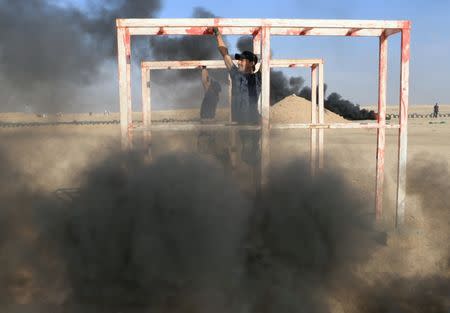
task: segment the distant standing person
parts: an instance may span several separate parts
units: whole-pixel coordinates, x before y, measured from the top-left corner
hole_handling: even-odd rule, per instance
[[[208,70],[207,72],[206,66],[202,66],[202,82],[205,93],[203,100],[201,105],[200,114],[201,119],[211,119],[215,118],[216,111],[219,100],[219,95],[221,91],[221,87],[219,83],[215,80],[209,77]]]
[[[438,103],[435,103],[433,113],[433,117],[436,118],[438,117],[439,113],[439,107]]]

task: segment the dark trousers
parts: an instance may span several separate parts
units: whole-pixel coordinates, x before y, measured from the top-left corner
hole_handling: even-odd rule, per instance
[[[260,131],[256,130],[239,130],[239,134],[242,147],[241,154],[242,161],[252,166],[256,166],[259,162],[260,158]]]

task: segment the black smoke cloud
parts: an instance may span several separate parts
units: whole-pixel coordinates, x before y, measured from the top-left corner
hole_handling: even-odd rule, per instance
[[[283,71],[271,70],[270,83],[271,90],[270,97],[270,102],[272,106],[279,101],[290,95],[294,94],[298,95],[299,94],[304,83],[304,79],[300,76],[287,78]]]
[[[376,287],[370,289],[370,291],[359,298],[360,304],[360,311],[370,313],[388,312],[409,313],[447,313],[450,309],[450,301],[449,297],[450,291],[450,279],[442,276],[433,276],[429,277],[419,277],[390,279],[382,281],[380,280],[376,281]]]
[[[223,59],[218,50],[216,38],[213,36],[179,36],[177,37],[152,37],[150,40],[150,47],[153,59],[158,60],[200,60]],[[172,84],[187,82],[192,82],[193,79],[198,81],[200,87],[200,77],[199,70],[184,70],[173,72],[157,72],[153,75],[156,83],[163,84],[170,82]],[[192,18],[213,18],[218,17],[211,12],[201,7],[197,7],[193,9]],[[223,83],[227,82],[226,70],[209,70],[210,75],[215,79]]]
[[[164,37],[152,37],[150,40],[150,45],[153,57],[157,60],[198,60],[221,59],[217,46],[217,42],[214,36],[179,36],[178,38]],[[212,18],[217,17],[212,13],[203,8],[198,7],[193,10],[192,18]]]
[[[105,160],[88,173],[78,195],[66,209],[67,215],[61,220],[59,234],[54,244],[68,269],[68,278],[73,291],[71,301],[91,307],[93,303],[99,308],[137,306],[160,311],[211,311],[220,312],[239,311],[246,307],[253,312],[291,312],[305,309],[309,312],[326,312],[327,305],[323,298],[329,285],[344,270],[348,280],[351,267],[369,258],[374,247],[383,244],[384,236],[373,230],[364,202],[356,197],[352,189],[339,175],[328,172],[311,183],[308,175],[291,175],[300,172],[308,173],[309,164],[298,161],[285,168],[273,172],[269,185],[257,199],[248,199],[218,164],[192,155],[165,156],[148,165],[134,155],[121,155]],[[295,192],[300,187],[303,193]]]
[[[347,119],[352,120],[376,120],[376,113],[372,110],[360,109],[359,105],[355,104],[349,100],[345,99],[337,92],[333,92],[325,99],[324,103],[324,107],[329,110]],[[306,86],[299,92],[298,96],[302,97],[308,100],[311,100],[311,94],[312,92],[310,87]],[[328,87],[325,83],[324,86],[324,92],[325,96]],[[317,98],[318,96],[318,87],[317,89]]]
[[[241,52],[246,51],[252,51],[253,53],[253,38],[250,36],[240,36],[236,44],[237,49]]]
[[[364,199],[357,194],[352,186],[337,172],[327,170],[311,180],[308,163],[298,159],[290,165],[272,170],[268,185],[259,198],[254,220],[255,230],[251,235],[252,248],[249,253],[250,263],[249,269],[251,280],[254,284],[251,289],[256,293],[255,312],[329,312],[329,307],[325,300],[329,295],[330,289],[337,280],[343,285],[350,284],[355,278],[351,269],[357,264],[361,264],[369,258],[374,249],[385,244],[385,235],[374,230],[371,220],[372,216]],[[297,176],[293,173],[305,173]]]
[[[53,207],[53,203],[34,190],[30,182],[34,179],[16,166],[15,162],[11,159],[0,148],[0,170],[2,174],[0,178],[0,265],[1,269],[0,278],[0,311],[6,311],[5,305],[21,302],[25,298],[27,293],[37,298],[47,297],[48,290],[52,289],[54,281],[49,279],[57,266],[46,248],[46,243],[39,240],[41,230],[35,209],[45,202]],[[48,282],[45,292],[41,293],[42,289],[36,287],[47,284],[43,282]]]
[[[0,213],[0,244],[2,272],[0,276],[0,305],[17,301],[17,294],[35,289],[27,281],[38,279],[38,292],[32,294],[28,301],[54,298],[47,293],[64,290],[65,312],[98,312],[151,310],[155,312],[330,312],[329,299],[335,288],[358,295],[354,303],[368,312],[406,312],[428,312],[430,307],[445,308],[449,282],[440,278],[400,280],[386,280],[372,288],[354,276],[354,270],[371,257],[376,248],[385,245],[385,234],[375,230],[370,206],[362,196],[363,192],[346,180],[339,171],[326,170],[311,180],[308,163],[298,160],[286,166],[273,169],[268,185],[254,198],[244,195],[220,165],[209,159],[187,154],[171,155],[159,158],[148,164],[138,154],[118,154],[100,161],[86,172],[80,188],[70,202],[59,203],[52,198],[43,199],[23,186],[21,177],[9,160],[0,157],[3,172],[0,182],[5,191],[0,190],[2,209]],[[429,167],[412,170],[412,180]],[[430,175],[426,185],[433,186],[437,181]],[[19,183],[11,187],[11,179]]]
[[[27,257],[21,256],[20,260],[34,277],[40,277],[39,292],[34,299],[53,299],[45,292],[54,293],[59,280],[64,280],[63,288],[67,289],[63,300],[68,312],[109,311],[113,308],[126,312],[132,308],[151,309],[157,312],[173,311],[220,312],[241,311],[246,308],[251,312],[327,311],[327,304],[323,300],[328,286],[340,270],[344,270],[366,259],[370,254],[371,248],[382,243],[383,238],[373,230],[365,212],[363,202],[357,199],[350,186],[338,175],[328,173],[311,184],[309,175],[292,175],[299,172],[308,173],[308,165],[300,160],[286,168],[273,172],[270,185],[264,191],[264,196],[253,199],[242,193],[220,165],[210,160],[191,155],[175,155],[162,157],[147,165],[137,154],[119,154],[101,161],[87,172],[80,188],[71,201],[60,203],[51,198],[38,200],[16,194],[30,202],[20,204],[36,211],[13,219],[3,214],[1,223],[19,231],[24,225],[40,235],[26,245],[10,252],[4,262],[25,249]],[[20,264],[12,263],[10,267],[3,267],[9,274],[0,278],[0,286],[11,302],[19,293],[27,290],[29,277],[22,277],[24,290],[14,285]],[[17,242],[1,233],[0,247],[1,251]],[[18,205],[17,199],[10,199],[11,207]]]
[[[160,36],[156,37],[151,37],[149,43],[153,60],[204,60],[223,59],[218,50],[216,38],[213,36],[171,36],[169,37]],[[157,96],[157,102],[179,106],[185,106],[188,104],[201,103],[201,97],[204,93],[202,89],[200,68],[193,70],[183,70],[155,71],[152,75],[152,82],[156,84]],[[225,69],[208,69],[209,76],[223,85],[228,83],[228,76]],[[206,9],[199,7],[195,7],[191,16],[192,18],[212,18],[218,17]],[[174,89],[183,91],[177,94],[172,93]],[[221,92],[221,99],[224,99],[225,92]]]
[[[190,306],[207,311],[207,305],[215,312],[214,305],[223,310],[228,304],[225,299],[242,280],[243,253],[240,248],[249,218],[250,206],[231,179],[226,177],[221,167],[214,163],[191,155],[166,156],[148,167],[135,157],[121,157],[107,160],[88,174],[86,181],[78,196],[68,209],[72,214],[66,219],[63,254],[68,263],[69,275],[77,301],[84,303],[102,303],[118,305],[133,303],[162,309],[175,298],[173,309],[182,311]],[[111,299],[111,294],[117,294],[116,299]]]
[[[347,119],[352,120],[376,120],[376,113],[372,110],[360,109],[359,105],[355,104],[349,100],[345,99],[337,92],[333,92],[325,99],[324,103],[324,107],[329,110]],[[312,94],[311,87],[305,86],[297,95],[311,101],[311,92]],[[324,88],[324,93],[326,96],[326,92],[328,87],[325,83]]]
[[[332,92],[327,98],[324,104],[325,108],[335,113],[340,115],[345,118],[351,120],[376,120],[376,115],[374,111],[365,109],[360,109],[359,105],[355,104],[347,99],[343,99],[341,95],[336,92]]]
[[[104,62],[111,60],[115,53],[115,17],[151,17],[158,11],[161,5],[160,0],[114,1],[88,1],[86,11],[72,5],[61,6],[50,0],[18,0],[14,1],[0,0],[0,76],[2,80],[2,109],[21,109],[24,104],[36,105],[42,109],[55,111],[68,103],[77,91],[73,90],[87,85],[97,80],[99,71]]]

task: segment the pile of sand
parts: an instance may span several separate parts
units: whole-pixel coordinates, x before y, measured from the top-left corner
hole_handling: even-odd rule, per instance
[[[301,97],[295,95],[291,95],[283,99],[270,108],[270,119],[272,123],[311,123],[311,101],[305,99]],[[349,121],[338,115],[326,109],[325,110],[325,115],[324,117],[325,123],[345,123]]]

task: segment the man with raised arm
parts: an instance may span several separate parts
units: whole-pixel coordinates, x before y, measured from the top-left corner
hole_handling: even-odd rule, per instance
[[[200,116],[202,120],[209,119],[214,119],[215,117],[217,105],[219,101],[219,95],[221,91],[221,87],[219,83],[214,79],[210,78],[206,66],[201,66],[202,70],[201,74],[202,78],[202,83],[205,93],[201,106],[200,112]]]
[[[228,49],[217,27],[213,27],[212,31],[216,37],[219,51],[223,58],[231,78],[231,121],[240,124],[260,124],[260,114],[258,110],[259,99],[261,92],[261,71],[254,71],[258,60],[256,55],[249,51],[244,51],[240,54],[235,54],[238,66],[235,65],[228,51]],[[255,168],[256,174],[258,165],[260,158],[260,135],[259,131],[251,130],[240,130],[239,135],[242,147],[241,157],[244,162]],[[235,146],[230,148],[231,159],[234,159],[233,155],[235,151]]]
[[[235,59],[238,60],[238,67],[234,64],[232,59],[228,52],[228,49],[217,27],[214,27],[212,30],[217,40],[219,51],[223,57],[226,66],[230,74],[232,85],[231,114],[232,118],[232,122],[247,124],[255,124],[259,123],[260,119],[258,108],[259,98],[261,91],[261,71],[255,71],[255,69],[258,59],[256,55],[249,51],[245,51],[240,54],[235,54]]]

